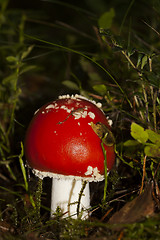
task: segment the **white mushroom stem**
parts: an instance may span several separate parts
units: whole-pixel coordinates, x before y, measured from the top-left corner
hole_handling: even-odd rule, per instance
[[[88,210],[90,207],[90,194],[89,185],[88,181],[82,193],[83,186],[84,182],[82,180],[66,179],[59,179],[53,178],[52,182],[51,201],[51,217],[53,217],[55,212],[56,212],[57,207],[61,207],[60,208],[64,215],[64,217],[66,217],[70,216],[75,219],[77,218],[77,206],[79,206],[79,217],[80,215],[82,219],[84,219],[88,217]],[[81,193],[81,198],[80,198],[79,197]],[[80,202],[79,203],[79,198],[80,200]]]

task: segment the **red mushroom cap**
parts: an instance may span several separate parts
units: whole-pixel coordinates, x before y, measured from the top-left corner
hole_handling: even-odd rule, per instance
[[[91,127],[91,122],[95,123],[100,122],[109,128],[110,128],[109,124],[102,110],[95,103],[80,96],[73,96],[69,97],[68,95],[49,103],[41,107],[35,114],[30,124],[26,134],[25,143],[25,152],[28,163],[38,173],[40,170],[42,175],[47,176],[51,173],[55,174],[59,177],[60,175],[69,176],[84,177],[90,181],[94,180],[96,181],[103,180],[104,170],[104,157],[101,145],[101,140]],[[107,165],[108,171],[111,169],[114,163],[115,156],[114,151],[114,146],[104,146],[107,152]]]

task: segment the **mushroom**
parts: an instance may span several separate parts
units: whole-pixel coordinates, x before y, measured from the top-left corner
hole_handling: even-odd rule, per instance
[[[110,131],[110,126],[109,122],[101,108],[101,103],[97,103],[77,94],[70,96],[68,95],[60,96],[58,100],[48,103],[35,112],[35,114],[28,128],[25,139],[25,150],[26,158],[29,164],[33,169],[33,173],[40,178],[48,177],[52,177],[51,210],[51,217],[59,206],[60,207],[65,217],[70,216],[76,219],[79,214],[83,218],[88,218],[88,210],[90,207],[90,199],[89,182],[95,181],[96,182],[104,180],[104,155],[101,144],[103,134],[99,134],[100,130],[99,126],[101,125]],[[107,157],[107,171],[109,172],[113,165],[115,157],[113,144],[104,144]]]

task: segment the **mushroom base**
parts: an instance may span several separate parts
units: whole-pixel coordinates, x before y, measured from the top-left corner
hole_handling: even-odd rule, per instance
[[[80,180],[70,179],[54,179],[53,177],[52,182],[51,203],[51,217],[53,217],[57,209],[59,206],[61,210],[64,215],[62,216],[65,217],[69,217],[69,216],[75,219],[78,217],[78,213],[79,211],[79,216],[83,219],[87,219],[89,215],[88,210],[90,207],[90,194],[89,185],[88,181],[82,193],[82,190],[84,186],[84,181]]]

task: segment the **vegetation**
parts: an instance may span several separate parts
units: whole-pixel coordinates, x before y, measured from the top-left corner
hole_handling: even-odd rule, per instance
[[[158,32],[160,19],[160,5],[159,0],[121,1],[116,0],[108,1],[101,0],[91,1],[84,0],[76,3],[70,0],[64,1],[48,0],[22,1],[0,0],[0,106],[0,239],[9,240],[28,239],[119,239],[160,239],[159,215],[160,205],[160,103],[160,33]],[[56,99],[58,95],[67,93],[72,94],[77,93],[86,96],[102,103],[106,114],[113,122],[112,130],[116,140],[115,150],[116,154],[116,163],[109,175],[105,177],[105,183],[91,184],[92,216],[86,221],[62,218],[61,212],[58,208],[54,218],[50,220],[50,204],[49,200],[51,179],[38,180],[32,173],[25,159],[23,145],[26,129],[35,111],[46,102]]]

